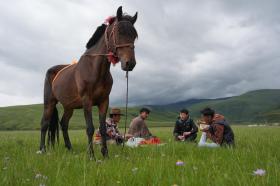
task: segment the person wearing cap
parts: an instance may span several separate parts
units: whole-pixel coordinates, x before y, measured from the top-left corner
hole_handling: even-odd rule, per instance
[[[206,127],[201,128],[202,134],[200,141],[198,145],[201,146],[217,147],[222,146],[234,146],[234,134],[232,129],[226,120],[224,116],[220,114],[216,114],[214,110],[208,107],[201,111],[202,117],[202,119],[206,125]],[[214,143],[208,143],[206,142],[207,138],[211,140]]]
[[[136,137],[148,139],[152,137],[152,135],[148,128],[146,123],[145,121],[148,117],[150,113],[150,110],[147,108],[141,108],[139,114],[140,112],[139,116],[135,118],[131,121],[130,126],[128,132],[128,136],[132,137]]]
[[[193,141],[196,139],[197,135],[198,129],[194,122],[189,115],[189,111],[187,109],[183,109],[180,111],[180,115],[174,126],[173,134],[175,138],[175,140],[180,141]]]
[[[118,129],[118,124],[121,118],[121,116],[123,116],[120,109],[118,108],[112,108],[110,111],[109,115],[110,117],[106,119],[106,139],[109,140],[115,140],[116,144],[121,144],[123,141],[124,140],[122,135],[120,133]],[[98,129],[96,136],[100,136],[100,133]]]

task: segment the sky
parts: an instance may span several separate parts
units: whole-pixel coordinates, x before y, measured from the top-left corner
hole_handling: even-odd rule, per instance
[[[123,11],[131,15],[138,11],[138,18],[135,24],[139,36],[135,43],[136,67],[129,75],[129,105],[165,104],[195,98],[215,98],[239,95],[251,90],[262,89],[280,89],[280,16],[279,11],[280,1],[245,0],[213,0],[209,1],[185,0],[143,0],[139,1],[133,0],[122,1],[118,0],[58,0],[13,0],[7,1],[1,0],[0,13],[0,106],[43,103],[43,86],[45,74],[48,68],[58,64],[67,64],[79,58],[85,50],[85,45],[95,30],[108,16],[115,15],[118,7],[123,5]],[[121,70],[120,64],[110,67],[114,82],[110,97],[110,106],[120,106],[125,104],[125,95],[126,85],[125,72]]]

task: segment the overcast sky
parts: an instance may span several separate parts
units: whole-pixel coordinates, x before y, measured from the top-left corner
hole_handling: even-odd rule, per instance
[[[209,1],[165,0],[152,1],[148,0],[135,1],[131,0],[124,1],[116,0],[101,1],[61,0],[12,0],[6,1],[2,0],[0,8],[0,106],[41,103],[43,102],[43,86],[45,73],[48,68],[57,64],[66,64],[80,57],[85,50],[85,45],[97,27],[110,15],[115,15],[118,6],[123,5],[123,11],[131,15],[138,11],[138,19],[135,25],[139,35],[135,48],[137,64],[129,79],[129,105],[162,104],[193,98],[213,98],[238,95],[251,90],[269,88],[280,88],[280,16],[279,11],[280,1],[249,1],[239,0],[229,1],[213,0]],[[125,75],[119,64],[111,68],[114,80],[113,88],[110,96],[111,106],[124,104],[125,98]]]

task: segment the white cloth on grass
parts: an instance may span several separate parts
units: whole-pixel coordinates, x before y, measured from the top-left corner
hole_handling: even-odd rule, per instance
[[[142,141],[146,140],[143,138],[133,137],[129,139],[128,140],[126,143],[127,146],[132,147],[138,147],[141,142]]]
[[[220,145],[215,143],[210,143],[206,142],[207,140],[206,132],[202,132],[202,134],[200,140],[198,144],[199,147],[206,147],[215,148],[220,147]]]

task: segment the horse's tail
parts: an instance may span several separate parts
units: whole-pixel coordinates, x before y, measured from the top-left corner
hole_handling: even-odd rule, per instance
[[[44,106],[47,107],[45,106],[54,107],[50,110],[53,110],[50,117],[50,121],[47,129],[48,133],[48,140],[47,138],[48,144],[52,143],[52,145],[54,145],[57,138],[57,142],[59,142],[59,120],[58,111],[56,107],[57,100],[56,99],[53,94],[52,90],[52,86],[53,80],[58,72],[67,65],[58,65],[48,69],[48,70],[46,74],[44,88]]]
[[[57,141],[59,144],[59,122],[58,111],[55,105],[51,118],[50,123],[48,129],[48,144],[49,146],[50,142],[54,145],[57,137]]]

